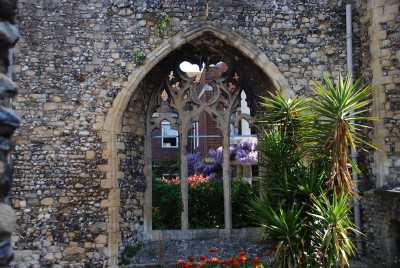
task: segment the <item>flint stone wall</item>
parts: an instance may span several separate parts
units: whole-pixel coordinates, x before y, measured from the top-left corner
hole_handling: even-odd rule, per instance
[[[342,1],[320,0],[298,1],[238,1],[209,1],[208,10],[205,1],[174,0],[102,1],[89,0],[83,1],[20,0],[18,4],[20,26],[23,37],[17,46],[16,77],[21,89],[14,107],[23,120],[17,136],[16,152],[14,156],[15,180],[12,195],[13,205],[18,215],[18,229],[15,238],[15,249],[24,255],[14,263],[14,267],[57,265],[74,265],[78,267],[102,267],[113,253],[109,246],[116,243],[121,252],[125,246],[140,243],[143,224],[143,193],[145,188],[143,172],[143,146],[144,128],[139,101],[132,99],[126,110],[117,143],[119,167],[118,173],[120,190],[109,193],[111,187],[108,183],[110,152],[101,136],[110,129],[104,129],[104,121],[117,95],[127,84],[128,76],[142,65],[138,57],[140,51],[147,55],[167,39],[182,31],[186,31],[201,23],[207,22],[224,31],[236,33],[257,46],[275,64],[297,94],[310,94],[310,81],[321,77],[324,70],[336,75],[345,69],[345,9]],[[109,221],[109,212],[116,210],[119,214],[120,237],[114,241],[110,238],[108,230],[116,225]],[[159,24],[167,15],[171,24],[164,30]],[[138,95],[146,95],[146,88],[140,88]],[[109,200],[120,200],[117,204]]]
[[[363,238],[364,245],[363,254],[370,263],[371,267],[398,267],[400,264],[400,189],[389,191],[382,190],[378,191],[371,191],[364,194],[361,204],[362,204],[363,218],[363,228],[362,230],[365,235]]]

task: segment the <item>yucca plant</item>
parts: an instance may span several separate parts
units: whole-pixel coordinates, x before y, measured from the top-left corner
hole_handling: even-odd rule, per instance
[[[264,223],[260,225],[264,230],[267,238],[273,240],[275,244],[274,267],[284,268],[285,267],[302,267],[302,258],[304,250],[304,242],[303,237],[304,225],[301,216],[302,212],[301,207],[294,204],[291,208],[286,208],[284,209],[281,207],[276,210],[272,209],[269,205],[261,200],[257,200],[253,203],[256,219]]]
[[[310,214],[314,219],[310,227],[315,231],[313,234],[314,241],[319,253],[318,260],[325,268],[338,267],[349,267],[349,261],[348,256],[352,256],[355,252],[356,248],[350,238],[348,233],[359,233],[355,226],[349,218],[350,209],[349,204],[349,195],[343,192],[338,195],[340,196],[332,195],[329,198],[325,193],[313,198],[313,204],[312,211]]]
[[[267,130],[259,145],[261,160],[261,184],[265,186],[260,198],[253,202],[255,217],[264,229],[266,235],[278,244],[280,250],[277,254],[275,260],[276,267],[322,267],[327,268],[348,266],[348,258],[354,254],[355,248],[348,236],[349,232],[357,232],[348,217],[350,210],[349,201],[352,191],[352,181],[350,170],[349,148],[372,146],[361,135],[361,130],[368,127],[361,122],[373,119],[365,115],[369,107],[370,88],[352,80],[348,77],[338,77],[336,84],[326,74],[321,82],[314,83],[314,97],[310,99],[299,97],[288,99],[278,95],[273,95],[269,98],[263,98],[261,104],[267,110],[261,121]]]
[[[259,150],[262,155],[261,165],[268,168],[264,168],[264,178],[260,182],[262,190],[261,193],[264,199],[269,199],[272,205],[282,204],[286,202],[286,198],[290,197],[289,193],[297,187],[292,185],[295,180],[293,178],[297,172],[297,168],[300,166],[301,156],[299,153],[288,140],[285,134],[280,131],[276,126],[275,128],[266,131],[259,143]]]
[[[330,160],[330,171],[327,183],[328,188],[335,188],[340,191],[351,193],[353,188],[353,183],[349,168],[349,162],[348,151],[350,146],[355,149],[358,146],[371,146],[362,135],[361,130],[369,127],[361,122],[363,122],[374,119],[364,115],[368,110],[370,103],[370,87],[361,85],[359,81],[353,82],[349,76],[340,76],[335,84],[325,73],[322,82],[314,82],[314,91],[315,95],[311,107],[317,118],[312,136],[318,146],[319,152],[326,152]]]
[[[285,98],[278,94],[272,94],[268,97],[261,97],[261,105],[265,110],[263,117],[259,121],[264,124],[267,128],[278,128],[289,140],[287,142],[295,146],[301,146],[304,142],[303,137],[308,130],[312,121],[313,117],[310,112],[310,106],[308,105],[309,99],[297,96],[293,98]]]

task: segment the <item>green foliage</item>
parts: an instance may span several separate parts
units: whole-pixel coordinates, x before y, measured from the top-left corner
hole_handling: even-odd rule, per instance
[[[348,267],[348,257],[355,253],[355,248],[347,234],[357,231],[348,216],[350,210],[349,199],[352,192],[352,183],[349,169],[350,163],[348,155],[349,147],[368,145],[361,134],[361,130],[367,126],[361,122],[372,119],[363,115],[368,111],[370,89],[366,86],[362,86],[357,82],[353,83],[349,78],[338,77],[336,84],[325,75],[322,83],[315,83],[315,96],[311,99],[296,97],[290,100],[276,94],[262,100],[262,104],[266,109],[266,114],[262,121],[266,130],[259,146],[261,157],[261,167],[263,171],[261,179],[262,193],[253,203],[254,217],[264,229],[267,236],[276,243],[275,267]]]
[[[276,127],[266,131],[259,144],[259,151],[262,156],[260,165],[266,167],[264,175],[267,179],[261,179],[262,194],[264,198],[270,200],[276,208],[281,203],[285,203],[288,196],[287,191],[292,191],[294,187],[289,185],[293,183],[292,179],[301,165],[300,161],[301,157],[298,151],[296,151],[293,145],[288,142],[287,136]]]
[[[172,185],[163,183],[155,179],[153,182],[153,222],[153,229],[179,229],[181,224],[181,213],[182,209],[181,192],[180,185]]]
[[[189,192],[189,210],[190,228],[196,229],[209,228],[223,228],[224,224],[224,212],[223,189],[223,184],[219,181],[211,181],[206,183],[203,183],[195,187],[190,187]]]
[[[305,226],[304,226],[301,218],[302,208],[294,204],[291,208],[282,208],[274,209],[260,199],[253,202],[255,212],[255,216],[258,221],[262,223],[261,225],[268,237],[277,242],[275,256],[275,267],[301,267],[304,250],[304,245],[305,243],[303,238]]]
[[[193,187],[189,187],[189,208],[190,228],[196,229],[207,228],[224,228],[224,211],[223,188],[222,182],[217,180],[213,180]],[[179,229],[181,222],[180,214],[182,207],[180,193],[180,185],[175,185],[163,183],[159,181],[153,181],[153,229]],[[239,228],[243,227],[256,226],[254,219],[250,216],[249,209],[252,198],[256,196],[254,190],[247,182],[235,180],[232,184],[232,202],[233,228]]]
[[[144,62],[146,58],[146,55],[141,51],[136,51],[134,54],[134,60],[137,65],[143,65]]]
[[[309,130],[314,116],[309,112],[310,108],[309,104],[310,100],[306,98],[298,97],[290,98],[286,99],[282,96],[278,94],[272,94],[267,98],[262,96],[261,106],[265,108],[266,112],[260,122],[265,124],[268,129],[275,127],[278,128],[290,142],[287,142],[291,145],[302,145],[304,142],[304,136]]]
[[[171,26],[171,19],[168,15],[164,15],[164,16],[158,18],[155,27],[155,31],[158,36],[161,37],[165,35],[167,33]]]
[[[140,244],[135,244],[137,245],[130,245],[125,248],[121,256],[121,262],[120,264],[124,265],[129,264],[131,263],[131,259],[135,256],[142,247]]]
[[[257,195],[257,193],[253,186],[246,182],[242,181],[233,181],[231,190],[232,206],[232,220],[233,228],[253,227],[257,226],[257,222],[251,216],[251,202]]]
[[[314,82],[314,91],[316,95],[312,104],[312,111],[316,114],[317,118],[312,137],[317,145],[317,150],[323,152],[327,152],[330,159],[330,173],[327,183],[330,188],[335,187],[341,191],[352,192],[352,178],[348,168],[349,163],[348,156],[348,150],[349,146],[353,147],[366,145],[371,146],[362,135],[361,130],[369,127],[361,122],[363,122],[374,119],[364,115],[368,110],[370,103],[370,87],[361,85],[358,81],[352,82],[351,78],[339,76],[338,80],[335,84],[327,75],[324,75],[322,83]]]
[[[114,12],[111,6],[107,8],[106,14],[108,17],[112,17],[114,14]]]
[[[164,174],[168,174],[171,176],[179,176],[180,170],[180,164],[178,161],[174,160],[165,160],[161,161],[153,161],[152,165],[153,175],[154,178],[161,178]]]
[[[351,221],[348,216],[350,212],[349,201],[349,196],[342,192],[337,196],[332,194],[330,198],[325,194],[313,198],[313,202],[312,213],[310,213],[314,220],[312,222],[312,229],[315,230],[313,239],[318,246],[319,252],[318,258],[323,266],[324,267],[344,267],[349,266],[348,256],[354,255],[356,249],[348,235],[350,232],[359,233],[359,232]]]

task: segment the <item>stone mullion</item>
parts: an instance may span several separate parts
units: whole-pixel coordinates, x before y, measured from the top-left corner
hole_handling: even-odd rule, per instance
[[[152,170],[152,154],[151,135],[152,131],[151,124],[151,113],[148,112],[146,116],[146,132],[145,136],[144,155],[145,160],[144,173],[146,180],[145,200],[144,207],[144,234],[150,234],[152,230],[152,175],[153,177]]]
[[[188,138],[188,122],[187,117],[182,115],[181,119],[181,123],[179,128],[180,138],[180,157],[181,165],[180,163],[181,189],[182,208],[181,219],[181,229],[186,231],[189,227],[189,222],[188,199],[189,195],[188,190],[188,171],[186,154]]]
[[[229,168],[230,170],[230,154],[229,150],[230,144],[230,128],[229,119],[227,119],[225,127],[222,131],[223,135],[223,182],[224,204],[224,214],[225,230],[231,231],[232,227],[232,215],[231,192],[231,178]]]

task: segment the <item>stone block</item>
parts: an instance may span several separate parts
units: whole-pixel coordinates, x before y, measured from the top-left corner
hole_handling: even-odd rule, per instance
[[[43,110],[46,111],[52,111],[57,110],[59,106],[58,105],[57,103],[53,103],[47,102],[49,103],[45,103],[43,107]]]
[[[91,160],[95,159],[95,155],[96,155],[95,151],[86,151],[86,152],[85,156],[86,160]]]
[[[400,153],[400,142],[396,142],[395,145],[395,151],[396,153]]]
[[[64,249],[64,254],[68,256],[75,255],[79,254],[82,255],[85,253],[85,249],[74,245],[75,246],[70,246]]]
[[[98,244],[107,244],[107,236],[105,235],[98,235],[95,240],[95,243]]]
[[[42,199],[40,203],[42,204],[40,205],[49,206],[53,205],[54,201],[54,199],[52,198],[45,198],[43,199]]]
[[[101,180],[101,188],[106,189],[111,189],[112,187],[112,181],[111,179],[107,179],[105,180]]]

